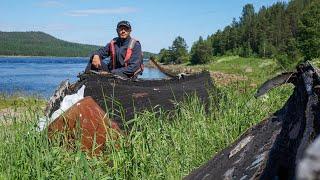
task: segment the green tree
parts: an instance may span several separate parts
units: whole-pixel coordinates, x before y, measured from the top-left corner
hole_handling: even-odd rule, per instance
[[[173,40],[172,46],[169,47],[169,49],[161,49],[159,54],[159,58],[160,62],[168,64],[171,63],[177,64],[187,62],[189,59],[188,51],[187,49],[188,47],[183,37],[178,36],[174,41]]]
[[[320,1],[318,0],[314,0],[310,5],[310,6],[305,9],[302,15],[298,24],[298,41],[299,47],[305,57],[305,60],[311,60],[312,58],[316,58],[320,57],[320,5]]]
[[[289,38],[287,42],[286,51],[285,51],[287,54],[289,58],[292,63],[296,63],[299,59],[300,55],[300,53],[297,47],[297,43],[295,38]]]
[[[248,57],[252,56],[253,52],[250,45],[250,42],[248,42],[244,44],[240,49],[239,55],[243,57]]]
[[[178,36],[173,42],[173,43],[170,49],[172,54],[172,61],[179,64],[188,61],[188,51],[187,49],[188,47],[185,40],[180,36]]]
[[[256,19],[256,16],[254,8],[252,4],[248,4],[244,6],[242,13],[241,21],[240,23],[243,30],[243,39],[244,51],[246,56],[251,56],[253,50],[257,49],[256,41],[257,37]]]
[[[192,46],[191,53],[191,58],[190,60],[191,64],[203,64],[209,62],[212,56],[212,47],[209,41],[204,41],[202,37],[200,37],[198,41]]]
[[[230,42],[229,40],[230,45],[228,46],[231,48],[227,50],[234,52],[233,53],[233,54],[237,54],[238,52],[235,50],[239,47],[240,41],[239,25],[235,18],[233,18],[229,35],[230,37],[229,36]]]
[[[172,53],[169,51],[171,50],[165,49],[164,48],[160,50],[159,57],[159,61],[162,63],[167,64],[171,62],[172,62]]]

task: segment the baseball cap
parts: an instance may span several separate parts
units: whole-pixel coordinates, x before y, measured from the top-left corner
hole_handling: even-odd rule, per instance
[[[117,29],[121,28],[120,27],[120,26],[124,26],[129,28],[130,30],[131,28],[130,22],[126,21],[122,20],[124,21],[120,21],[117,25]]]

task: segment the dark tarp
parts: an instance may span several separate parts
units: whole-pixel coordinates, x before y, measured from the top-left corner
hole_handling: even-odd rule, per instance
[[[124,119],[128,120],[134,117],[134,112],[140,112],[146,109],[153,110],[157,110],[154,108],[161,108],[165,110],[169,110],[173,109],[176,102],[182,101],[185,97],[194,95],[195,93],[205,104],[208,99],[208,90],[213,87],[213,83],[208,71],[196,74],[177,78],[158,80],[123,80],[110,75],[84,74],[79,76],[80,80],[71,86],[66,94],[74,94],[82,85],[86,85],[84,96],[92,96],[95,101],[105,110],[108,110],[109,114],[113,109],[115,114],[112,118],[118,121],[122,120],[121,114],[119,111],[123,110]],[[51,115],[53,111],[59,108],[59,103],[56,103],[51,110]]]
[[[287,77],[288,81],[282,81],[282,77],[277,77],[264,84],[258,91],[260,95],[266,92],[271,88],[270,83],[273,86],[278,86],[280,81],[283,83],[290,82],[295,85],[294,91],[284,106],[270,117],[257,125],[251,128],[234,143],[216,155],[204,165],[190,173],[185,179],[294,179],[297,165],[302,158],[306,148],[314,139],[319,134],[320,126],[320,107],[319,103],[320,87],[320,77],[316,68],[312,67],[308,62],[297,67],[297,71],[291,74],[294,76],[286,76],[289,74],[282,74],[283,77]]]

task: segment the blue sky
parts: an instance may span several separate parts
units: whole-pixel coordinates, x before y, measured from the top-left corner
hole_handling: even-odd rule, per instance
[[[50,34],[60,39],[75,42],[99,45],[104,45],[109,42],[111,38],[117,36],[115,28],[118,21],[123,20],[129,20],[133,28],[132,36],[141,41],[143,50],[151,52],[158,53],[161,48],[169,48],[176,36],[182,36],[186,41],[189,47],[201,36],[206,37],[230,24],[234,17],[238,19],[241,15],[242,8],[245,4],[250,3],[254,5],[256,12],[262,5],[269,6],[278,1],[276,0],[199,0],[195,1],[177,0],[164,0],[158,1],[148,0],[120,0],[116,1],[106,0],[14,0],[0,0],[1,4],[0,9],[0,31],[42,31]]]

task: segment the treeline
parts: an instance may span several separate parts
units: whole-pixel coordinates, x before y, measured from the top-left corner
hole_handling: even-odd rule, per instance
[[[48,34],[41,32],[0,32],[0,55],[17,56],[45,56],[68,57],[86,57],[90,55],[94,51],[100,48],[99,46],[74,43],[69,42],[58,39]],[[148,58],[155,55],[154,53],[144,52],[144,57]]]
[[[307,59],[311,59],[315,57],[319,57],[320,34],[320,27],[319,23],[320,15],[320,0],[293,0],[288,3],[282,2],[276,3],[269,7],[261,7],[257,13],[252,4],[248,4],[243,7],[242,15],[238,20],[234,18],[232,23],[224,28],[209,36],[205,39],[201,37],[192,45],[190,53],[182,55],[185,57],[188,56],[188,60],[193,64],[205,63],[211,60],[213,56],[234,55],[238,55],[244,57],[276,58],[281,65],[287,66],[295,63],[303,58]],[[182,61],[174,58],[175,48],[178,45],[173,44],[169,49],[161,49],[159,58],[161,62],[170,63],[179,63]],[[178,37],[175,41],[180,38],[180,46],[185,42],[182,37]]]
[[[152,57],[153,55],[153,57],[157,56],[157,54],[149,52],[144,51],[143,54],[143,58],[146,59],[150,59],[150,57]]]

